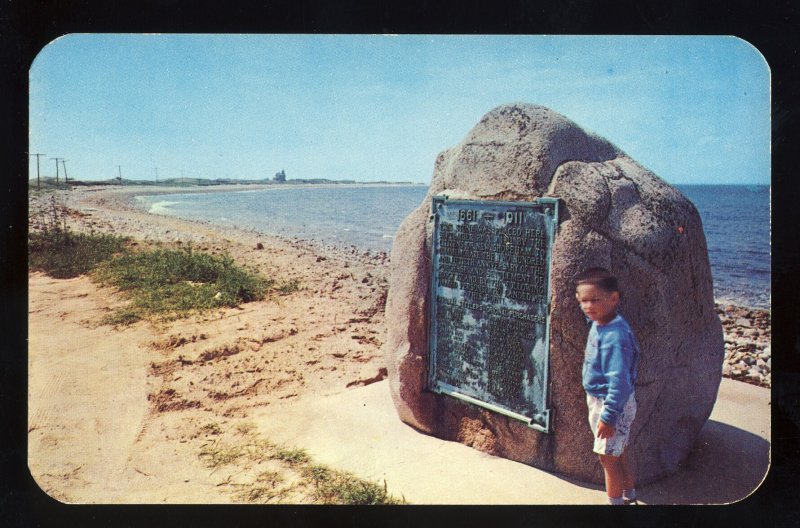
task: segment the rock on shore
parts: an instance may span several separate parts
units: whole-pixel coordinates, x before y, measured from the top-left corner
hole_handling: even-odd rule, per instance
[[[586,411],[580,375],[588,329],[574,298],[574,277],[583,270],[600,265],[618,276],[626,291],[619,306],[643,346],[636,389],[637,415],[631,433],[637,447],[632,453],[642,483],[674,471],[689,453],[714,406],[722,374],[724,339],[722,327],[715,313],[711,274],[701,219],[694,205],[681,193],[601,137],[587,131],[565,117],[542,106],[516,103],[492,109],[470,130],[459,144],[441,153],[436,160],[428,196],[402,224],[395,238],[386,319],[393,322],[387,333],[387,359],[391,392],[400,418],[419,429],[497,455],[587,482],[602,482],[602,474],[591,452],[592,436],[585,424]],[[454,398],[436,397],[425,391],[429,351],[427,342],[431,233],[430,201],[432,195],[444,195],[451,199],[530,201],[544,197],[559,198],[559,234],[553,239],[550,281],[548,371],[534,392],[548,402],[537,409],[552,414],[551,428],[546,434],[490,411],[480,412]],[[537,354],[535,348],[521,353]]]
[[[771,320],[769,311],[761,309],[749,308],[727,304],[723,305],[717,304],[716,308],[722,322],[725,339],[725,360],[723,366],[723,376],[763,387],[771,387]]]

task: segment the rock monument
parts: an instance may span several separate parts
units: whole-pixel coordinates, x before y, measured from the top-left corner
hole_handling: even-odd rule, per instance
[[[573,276],[591,266],[605,266],[619,277],[624,293],[619,309],[632,326],[643,348],[636,388],[638,411],[632,434],[632,454],[641,484],[669,473],[686,457],[713,408],[721,379],[724,345],[721,324],[715,312],[711,276],[702,224],[695,207],[683,195],[606,140],[584,130],[565,117],[546,108],[526,103],[500,106],[485,115],[460,144],[438,155],[427,198],[400,225],[392,250],[390,284],[386,307],[388,334],[386,349],[391,394],[400,420],[423,432],[583,481],[602,483],[602,472],[591,447],[581,375],[584,346],[589,328],[575,300]],[[431,281],[432,202],[434,195],[454,199],[528,203],[543,198],[559,199],[558,223],[551,250],[549,274],[547,395],[550,423],[546,432],[512,417],[429,389]]]

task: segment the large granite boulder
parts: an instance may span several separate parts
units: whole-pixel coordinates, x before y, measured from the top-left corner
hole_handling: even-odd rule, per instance
[[[386,315],[388,334],[386,349],[391,394],[400,419],[423,432],[469,445],[481,450],[585,481],[602,483],[602,471],[592,450],[580,373],[588,328],[575,300],[573,276],[590,266],[605,266],[619,277],[624,293],[619,310],[630,323],[643,348],[636,390],[638,413],[632,431],[632,454],[638,469],[639,483],[646,483],[674,470],[690,451],[716,400],[724,352],[722,328],[715,310],[705,237],[697,210],[683,195],[607,141],[580,128],[565,117],[539,105],[517,104],[500,106],[485,115],[460,144],[438,155],[428,196],[403,222],[394,241]],[[551,433],[539,432],[514,419],[427,390],[429,285],[430,281],[431,197],[437,193],[464,199],[529,201],[541,197],[561,198],[560,224],[553,245],[549,391],[553,416]]]

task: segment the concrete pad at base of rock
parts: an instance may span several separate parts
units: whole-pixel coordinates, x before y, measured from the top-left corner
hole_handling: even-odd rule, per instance
[[[314,461],[381,484],[385,481],[390,492],[398,498],[402,496],[411,504],[472,504],[497,505],[606,504],[606,495],[602,487],[573,481],[508,459],[489,455],[460,444],[424,434],[397,420],[386,381],[322,398],[303,399],[262,409],[252,415],[260,433],[273,442],[306,449]],[[723,504],[740,500],[755,490],[764,478],[769,464],[770,390],[725,379],[722,384],[716,407],[686,462],[675,474],[639,488],[639,496],[643,504]]]
[[[385,381],[324,398],[301,400],[285,406],[272,406],[252,416],[261,433],[273,442],[305,448],[314,461],[381,484],[385,481],[389,492],[414,504],[606,504],[605,493],[598,487],[577,486],[567,480],[510,460],[489,455],[456,442],[446,441],[420,432],[398,420]]]
[[[675,474],[644,487],[639,494],[646,504],[726,504],[742,500],[757,490],[765,478],[770,466],[771,438],[771,390],[728,379],[723,379],[715,406],[709,420],[700,432],[689,456]]]

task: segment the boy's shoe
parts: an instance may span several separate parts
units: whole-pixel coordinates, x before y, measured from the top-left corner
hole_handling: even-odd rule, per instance
[[[637,499],[624,499],[624,504],[627,505],[638,505],[638,503]]]

